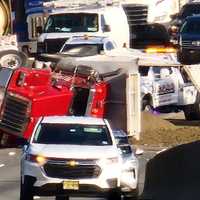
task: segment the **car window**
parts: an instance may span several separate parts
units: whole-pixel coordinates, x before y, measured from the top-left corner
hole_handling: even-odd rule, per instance
[[[6,88],[10,79],[10,78],[12,74],[12,71],[14,70],[7,68],[0,68],[0,87]]]
[[[68,32],[72,33],[81,32],[97,32],[98,30],[99,25],[98,24],[98,16],[97,14],[83,13],[66,13],[64,14],[50,15],[45,25],[44,32],[48,33],[57,32]]]
[[[46,123],[41,123],[38,127],[35,133],[33,141],[34,143],[47,144],[59,144],[80,145],[97,145],[101,146],[108,145],[112,145],[112,141],[109,132],[108,128],[104,125],[94,125],[72,124],[58,124],[52,123],[54,124]]]
[[[154,67],[152,68],[155,78],[160,78],[160,74],[161,68],[158,67]]]
[[[161,67],[154,67],[152,68],[155,78],[161,78]],[[165,69],[169,70],[169,74],[172,74],[173,72],[171,68],[169,67],[168,67]],[[162,69],[164,69],[163,67]]]
[[[185,18],[189,16],[195,15],[196,14],[200,14],[200,3],[199,5],[197,4],[193,5],[188,5],[184,6],[182,10],[181,9],[180,18]]]
[[[140,66],[139,68],[139,72],[141,76],[148,76],[149,68],[148,66]]]

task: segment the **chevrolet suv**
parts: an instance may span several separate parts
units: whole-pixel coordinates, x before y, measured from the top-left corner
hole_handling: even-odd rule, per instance
[[[110,126],[107,120],[89,117],[57,116],[53,116],[51,117],[45,117],[41,118],[36,126],[29,143],[30,144],[24,145],[21,162],[21,183],[20,200],[33,200],[34,195],[41,196],[55,196],[56,200],[64,200],[69,199],[69,196],[84,196],[105,197],[110,200],[116,200],[121,199],[120,184],[120,178],[122,166],[122,160]]]

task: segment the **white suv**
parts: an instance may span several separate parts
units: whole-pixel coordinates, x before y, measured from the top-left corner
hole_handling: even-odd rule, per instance
[[[45,117],[40,119],[35,129],[28,145],[25,146],[23,151],[21,163],[21,183],[20,200],[32,200],[34,195],[45,196],[56,196],[56,200],[69,199],[69,196],[102,196],[114,200],[121,199],[120,184],[120,178],[122,166],[122,160],[109,124],[105,119],[86,117],[55,116],[53,117]]]

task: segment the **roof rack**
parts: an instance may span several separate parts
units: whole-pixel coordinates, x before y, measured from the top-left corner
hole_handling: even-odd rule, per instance
[[[76,9],[82,7],[93,5],[105,7],[105,6],[109,6],[118,4],[122,1],[118,0],[52,0],[45,0],[47,1],[43,2],[43,6],[47,8],[63,8]]]

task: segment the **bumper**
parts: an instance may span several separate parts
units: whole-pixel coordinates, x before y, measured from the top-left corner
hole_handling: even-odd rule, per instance
[[[39,187],[34,187],[34,194],[36,195],[43,196],[47,196],[64,195],[68,195],[74,197],[80,196],[85,197],[104,197],[113,189],[106,189],[98,188],[100,187],[93,185],[81,184],[78,190],[64,190],[63,188],[63,184],[61,183],[49,183]],[[112,180],[115,181],[116,183],[116,180]]]
[[[178,60],[182,63],[187,64],[196,64],[200,62],[200,48],[190,48],[182,47],[177,53]]]
[[[71,196],[79,196],[77,195],[86,196],[105,196],[105,193],[113,189],[119,188],[120,184],[119,178],[120,176],[120,170],[119,166],[109,166],[109,168],[102,168],[102,170],[101,174],[97,177],[84,179],[85,178],[77,179],[68,179],[56,178],[48,177],[45,172],[42,166],[39,166],[38,164],[25,161],[23,170],[22,175],[22,183],[24,177],[30,177],[34,180],[33,185],[35,194],[43,196],[53,196],[57,194],[61,195],[64,194],[68,194]],[[69,190],[63,189],[63,182],[66,181],[78,181],[79,189],[77,190]]]

